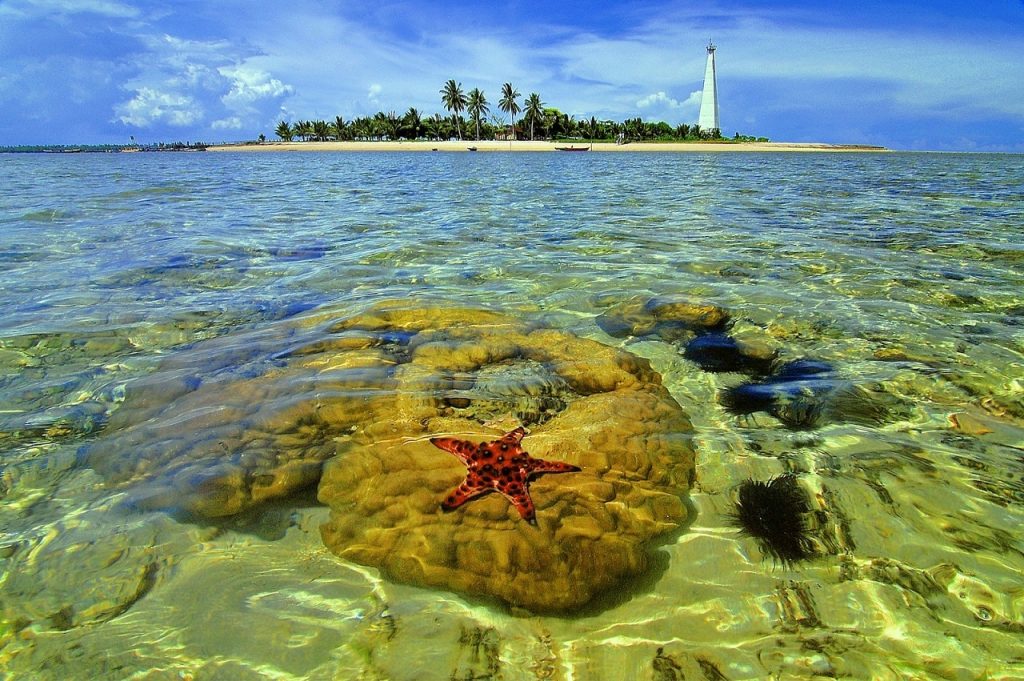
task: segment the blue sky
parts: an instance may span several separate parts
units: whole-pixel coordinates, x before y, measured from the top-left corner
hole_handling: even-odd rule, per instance
[[[774,140],[878,144],[900,149],[1024,151],[1024,0],[930,1],[891,0],[750,2],[646,0],[625,3],[542,0],[443,0],[431,3],[402,0],[260,0],[0,0],[0,144],[63,143],[126,143],[133,134],[138,141],[225,141],[270,136],[278,119],[352,117],[414,106],[426,113],[443,112],[437,92],[448,78],[485,91],[496,114],[501,83],[511,80],[522,94],[538,92],[546,104],[571,114],[618,119],[637,116],[674,123],[696,122],[708,38],[716,42],[722,132],[764,135]]]

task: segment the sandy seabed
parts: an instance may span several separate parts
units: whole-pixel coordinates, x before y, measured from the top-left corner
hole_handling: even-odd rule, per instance
[[[252,151],[257,152],[306,151],[348,151],[357,152],[380,151],[399,152],[414,151],[463,152],[467,151],[506,152],[535,152],[554,151],[567,148],[586,149],[596,152],[835,152],[870,152],[887,151],[882,147],[859,145],[843,145],[815,143],[757,142],[716,142],[636,143],[618,144],[607,142],[593,143],[578,141],[574,143],[541,141],[466,141],[413,141],[381,142],[336,141],[320,142],[268,142],[260,144],[226,144],[208,147],[208,151]]]

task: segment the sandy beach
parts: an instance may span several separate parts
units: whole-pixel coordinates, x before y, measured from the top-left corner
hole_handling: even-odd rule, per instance
[[[545,152],[567,147],[591,149],[595,152],[867,152],[889,151],[882,147],[862,145],[841,145],[817,143],[757,142],[686,142],[664,143],[653,142],[618,144],[607,142],[590,143],[583,141],[574,143],[541,141],[464,141],[413,141],[379,142],[336,141],[320,142],[268,142],[260,144],[225,144],[207,147],[209,151],[254,152],[325,152],[329,151],[350,152],[401,152],[424,151],[464,152],[474,150],[484,152]]]

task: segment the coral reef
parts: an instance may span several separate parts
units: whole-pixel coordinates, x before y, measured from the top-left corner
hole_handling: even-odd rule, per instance
[[[570,612],[649,568],[651,542],[679,528],[688,515],[682,499],[695,474],[689,422],[645,360],[559,331],[531,328],[506,318],[499,324],[492,316],[466,317],[439,325],[421,311],[394,309],[349,320],[343,327],[377,333],[401,330],[411,333],[409,359],[394,370],[396,402],[389,417],[368,425],[340,444],[340,454],[326,465],[318,497],[332,508],[332,519],[321,528],[326,545],[343,557],[379,568],[397,580],[497,598],[513,606],[537,612]],[[539,399],[565,406],[530,424],[530,455],[579,465],[581,471],[568,476],[545,476],[532,483],[538,526],[532,527],[500,496],[490,495],[445,515],[438,505],[463,477],[466,467],[429,444],[432,436],[494,440],[511,424],[481,420],[467,395],[473,393],[476,375],[488,380],[495,368],[529,362],[530,385],[562,386],[554,403],[549,389],[535,390]],[[457,383],[461,401],[452,406],[451,389]],[[538,381],[533,373],[543,366],[547,379]]]
[[[324,311],[196,345],[190,352],[169,358],[157,373],[129,387],[124,405],[112,415],[106,433],[79,452],[81,461],[103,475],[133,506],[165,508],[204,517],[226,516],[319,484],[318,499],[331,507],[331,519],[321,528],[325,545],[343,558],[378,568],[395,580],[492,598],[536,612],[569,612],[648,570],[655,541],[679,529],[688,516],[684,500],[695,473],[690,422],[644,359],[565,332],[542,328],[496,312],[403,304],[383,304],[350,318]],[[441,504],[466,475],[465,465],[430,444],[431,437],[490,441],[521,425],[528,430],[530,455],[579,467],[571,476],[544,476],[531,483],[538,526],[522,522],[514,507],[499,495],[484,496],[454,513],[442,513]]]

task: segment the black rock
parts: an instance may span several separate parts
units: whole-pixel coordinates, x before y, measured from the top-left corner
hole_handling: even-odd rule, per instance
[[[753,374],[767,374],[771,369],[773,358],[763,358],[745,354],[735,339],[723,333],[707,333],[696,337],[686,344],[683,350],[683,356],[709,372],[733,372]]]
[[[878,425],[907,411],[907,405],[877,387],[859,385],[836,375],[828,364],[815,360],[801,359],[785,364],[769,377],[724,389],[719,395],[719,403],[728,411],[737,415],[765,412],[773,416],[790,429],[810,429],[834,422],[857,423],[867,425]]]
[[[824,361],[804,358],[799,359],[790,361],[780,366],[774,374],[775,377],[786,378],[803,377],[828,373],[833,372],[833,367]]]

